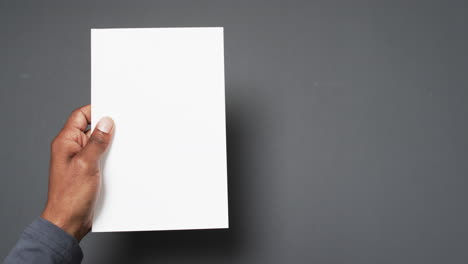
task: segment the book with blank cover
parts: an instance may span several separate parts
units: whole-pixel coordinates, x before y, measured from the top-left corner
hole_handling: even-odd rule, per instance
[[[207,28],[142,28],[120,29],[91,29],[91,81],[92,129],[103,116],[110,116],[115,122],[113,139],[105,158],[101,161],[102,175],[102,187],[96,207],[92,228],[93,232],[202,229],[228,228],[228,203],[226,145],[223,27]]]

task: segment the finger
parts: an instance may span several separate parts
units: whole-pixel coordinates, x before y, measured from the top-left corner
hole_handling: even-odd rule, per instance
[[[72,113],[65,124],[64,128],[68,128],[79,129],[79,130],[84,132],[90,123],[91,121],[91,105],[87,105],[74,110]]]
[[[94,130],[88,140],[87,144],[83,149],[78,155],[80,158],[89,162],[95,162],[99,160],[104,152],[106,151],[110,143],[114,126],[114,123],[112,119],[108,117],[103,117],[97,124]]]
[[[82,146],[78,141],[58,136],[51,143],[51,150],[52,158],[55,159],[63,159],[67,160],[72,157],[79,152],[82,148]]]

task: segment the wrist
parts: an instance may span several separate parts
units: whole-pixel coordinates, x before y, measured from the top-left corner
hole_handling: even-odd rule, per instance
[[[53,210],[47,208],[42,212],[41,217],[50,222],[64,231],[75,238],[78,242],[89,232],[91,225],[91,221],[83,221],[78,219],[74,219],[74,217],[66,216],[62,214],[57,214],[53,212]]]

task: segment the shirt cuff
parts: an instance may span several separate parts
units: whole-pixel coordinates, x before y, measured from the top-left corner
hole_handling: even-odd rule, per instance
[[[75,263],[74,261],[78,260],[81,261],[83,257],[83,254],[77,240],[72,236],[57,226],[48,221],[41,217],[37,217],[25,230],[23,234],[32,238],[38,241],[52,250],[56,254],[62,258],[65,263]]]

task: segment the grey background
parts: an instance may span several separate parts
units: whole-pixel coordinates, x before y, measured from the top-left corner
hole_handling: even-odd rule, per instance
[[[73,109],[90,102],[90,28],[137,27],[224,26],[229,177],[230,230],[222,230],[91,234],[82,241],[86,263],[468,263],[467,163],[468,145],[467,29],[467,1],[174,1],[39,1],[1,0],[0,5],[0,160],[1,177],[0,184],[0,257],[4,257],[26,225],[41,212],[46,198],[50,142]]]

